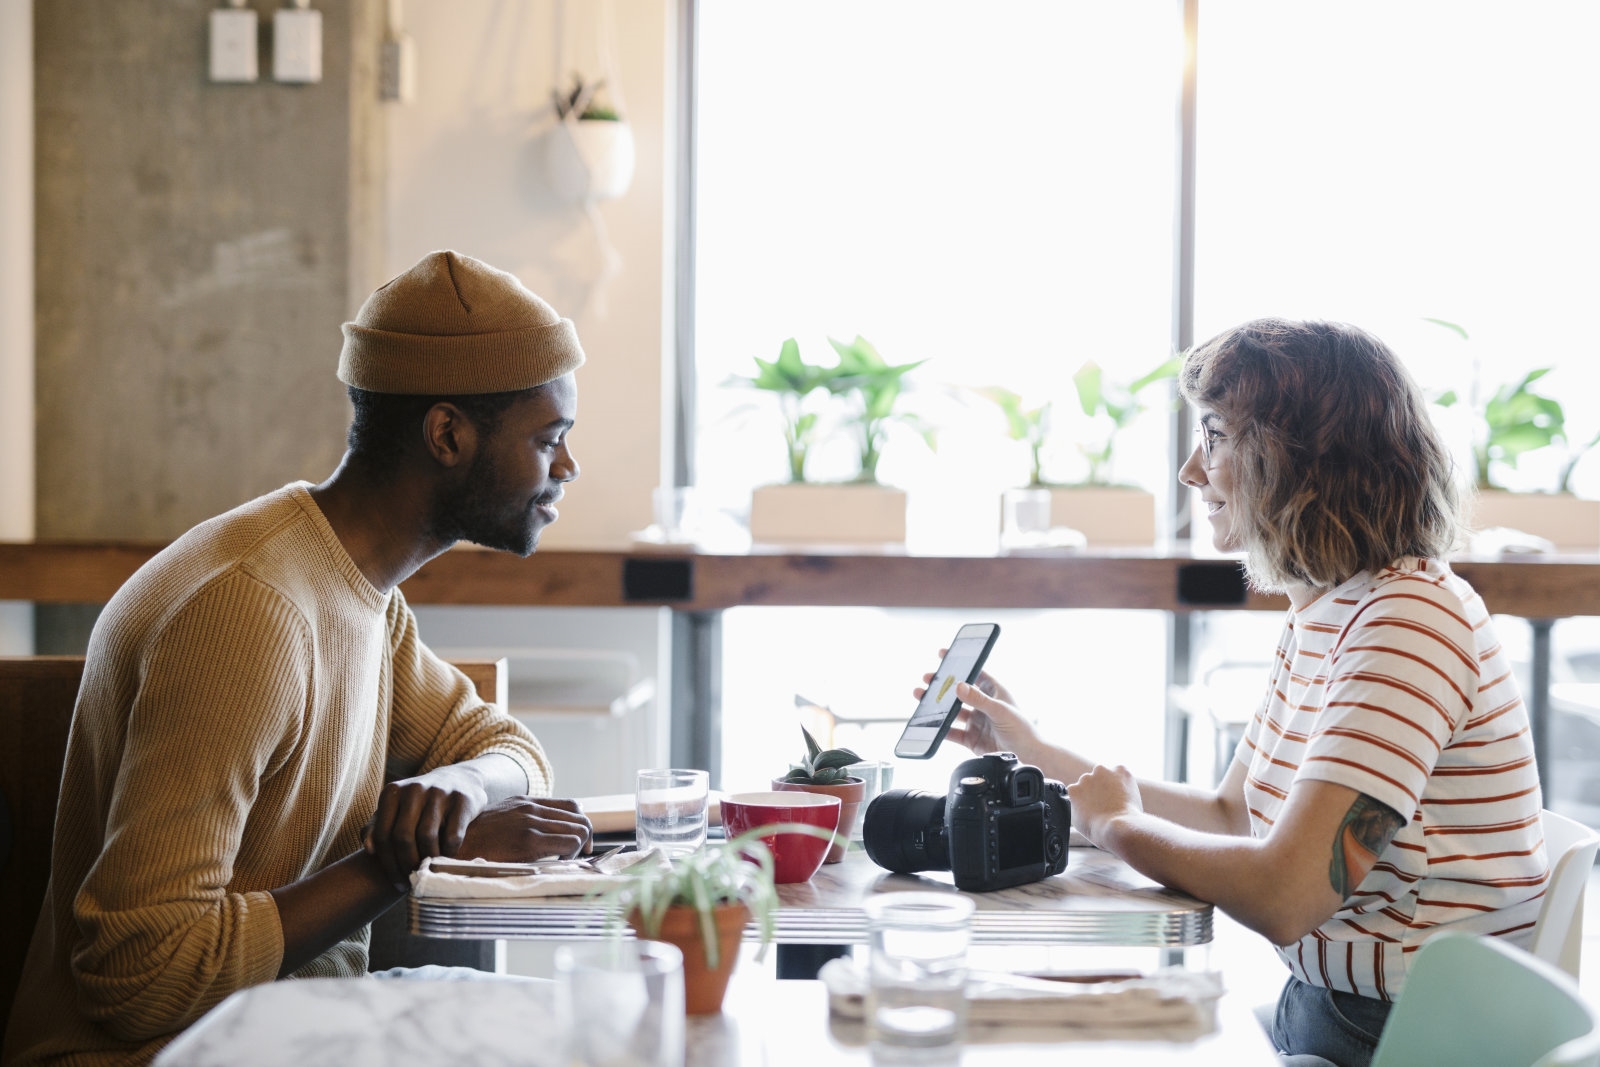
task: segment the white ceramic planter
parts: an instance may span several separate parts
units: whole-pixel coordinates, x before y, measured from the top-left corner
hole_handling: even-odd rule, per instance
[[[904,490],[868,483],[827,484],[795,483],[760,486],[753,491],[750,519],[752,541],[767,544],[831,544],[850,545],[904,543],[906,533],[907,496]]]
[[[1533,493],[1514,493],[1498,490],[1483,490],[1469,503],[1469,527],[1473,532],[1498,526],[1519,530],[1550,540],[1559,550],[1592,552],[1600,547],[1600,501],[1581,499],[1569,494]]]
[[[623,195],[630,185],[635,166],[635,145],[631,128],[626,121],[578,120],[559,124],[546,138],[545,164],[552,188],[562,200],[581,201],[611,199]]]
[[[1145,490],[1122,487],[1087,486],[1050,489],[1050,525],[1070,527],[1081,531],[1090,546],[1119,547],[1142,547],[1152,545],[1156,537],[1156,517],[1154,496]]]

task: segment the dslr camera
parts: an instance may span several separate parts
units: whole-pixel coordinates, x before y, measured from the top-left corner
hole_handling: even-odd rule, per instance
[[[908,873],[930,870],[951,870],[957,889],[980,892],[996,890],[1039,880],[1065,871],[1071,811],[1064,784],[1045,777],[1038,767],[1022,763],[1014,753],[1001,752],[963,761],[954,769],[946,797],[920,790],[892,789],[881,794],[868,805],[863,824],[864,846],[871,861],[893,872]]]

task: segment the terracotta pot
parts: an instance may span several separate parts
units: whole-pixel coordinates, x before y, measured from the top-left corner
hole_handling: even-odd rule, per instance
[[[652,936],[645,933],[637,923],[637,913],[629,914],[628,922],[638,936],[669,943],[679,948],[683,956],[686,1015],[714,1014],[720,1012],[730,977],[737,962],[743,931],[750,919],[749,908],[743,903],[719,905],[713,912],[719,947],[719,965],[713,969],[708,966],[698,910],[690,906],[676,905],[666,910],[659,932]]]
[[[775,779],[771,782],[773,790],[811,792],[838,797],[842,803],[837,833],[823,863],[836,863],[842,861],[848,848],[850,836],[865,794],[865,779],[851,776],[839,784],[824,785],[790,782]]]

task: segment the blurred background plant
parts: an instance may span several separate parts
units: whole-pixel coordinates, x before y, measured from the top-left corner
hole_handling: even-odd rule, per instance
[[[891,425],[901,425],[915,432],[931,450],[937,450],[937,433],[933,426],[914,413],[895,410],[902,393],[904,376],[925,361],[893,365],[887,363],[870,342],[858,334],[849,344],[828,337],[840,361],[825,386],[834,396],[844,398],[849,408],[845,423],[855,435],[859,458],[859,470],[854,481],[876,483],[878,465]]]
[[[1600,434],[1580,445],[1574,445],[1567,436],[1564,408],[1559,400],[1534,390],[1533,385],[1554,369],[1549,366],[1532,369],[1515,381],[1502,384],[1486,397],[1481,395],[1481,367],[1474,353],[1468,396],[1465,401],[1474,422],[1472,445],[1475,487],[1479,490],[1507,489],[1496,477],[1494,466],[1498,462],[1515,469],[1521,456],[1545,447],[1563,446],[1567,453],[1559,469],[1554,492],[1568,493],[1574,467],[1600,440]],[[1471,341],[1468,331],[1459,324],[1436,318],[1424,319],[1454,333],[1464,342]],[[1449,409],[1463,400],[1453,388],[1438,395],[1433,403]]]
[[[1077,447],[1089,465],[1083,485],[1112,485],[1115,455],[1118,437],[1148,406],[1140,394],[1155,383],[1175,378],[1181,365],[1181,359],[1173,357],[1127,384],[1108,379],[1099,365],[1093,361],[1086,362],[1072,378],[1081,410],[1099,432],[1080,435]]]
[[[1010,438],[1025,443],[1029,451],[1030,469],[1028,488],[1046,487],[1042,471],[1042,454],[1050,432],[1050,414],[1052,403],[1048,401],[1035,407],[1027,407],[1021,395],[998,385],[976,389],[977,394],[999,406],[1005,417]]]
[[[804,482],[806,463],[810,450],[817,441],[819,412],[806,410],[806,398],[812,393],[827,386],[833,375],[832,368],[808,364],[802,359],[797,340],[791,337],[782,342],[777,360],[769,362],[756,357],[757,374],[751,377],[735,376],[729,382],[773,393],[778,399],[786,449],[789,480],[792,484]]]

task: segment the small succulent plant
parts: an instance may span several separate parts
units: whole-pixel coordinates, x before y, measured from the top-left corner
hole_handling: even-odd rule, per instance
[[[863,758],[848,748],[823,749],[806,728],[801,726],[808,754],[802,763],[791,764],[790,771],[780,781],[792,783],[818,785],[838,785],[851,778],[847,770],[850,765],[861,762]]]

